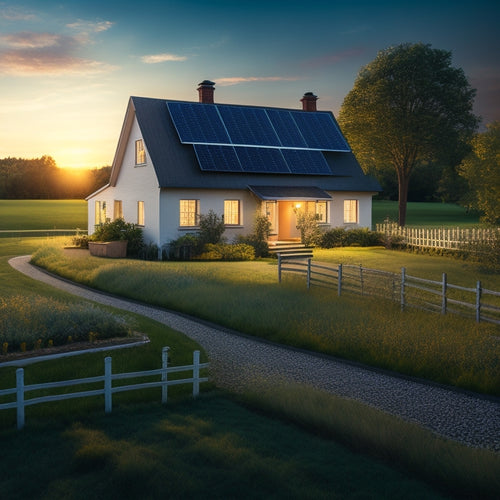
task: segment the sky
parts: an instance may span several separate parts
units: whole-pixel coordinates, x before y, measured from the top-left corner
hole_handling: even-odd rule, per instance
[[[216,82],[215,102],[301,108],[300,99],[306,91],[318,95],[318,109],[331,110],[337,117],[344,98],[352,88],[360,69],[374,59],[379,51],[398,44],[421,42],[452,52],[452,65],[463,69],[470,83],[477,91],[474,112],[482,118],[482,126],[500,118],[500,1],[422,0],[418,1],[334,0],[297,1],[293,0],[156,0],[131,1],[125,0],[0,0],[0,157],[38,158],[44,155],[51,156],[59,167],[79,167],[94,168],[112,164],[129,96],[137,96],[198,101],[197,84],[206,79]]]

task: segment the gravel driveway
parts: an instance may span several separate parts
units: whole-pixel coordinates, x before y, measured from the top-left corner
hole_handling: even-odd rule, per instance
[[[416,422],[442,436],[466,443],[471,446],[489,448],[500,453],[500,399],[484,397],[398,376],[366,368],[330,357],[292,349],[245,336],[161,309],[118,298],[67,282],[39,270],[29,264],[30,256],[13,257],[9,262],[13,268],[33,278],[83,298],[146,316],[181,332],[198,342],[205,350],[210,358],[212,379],[219,386],[234,391],[242,390],[246,380],[258,376],[308,384],[324,391],[344,397],[355,399],[410,421]]]

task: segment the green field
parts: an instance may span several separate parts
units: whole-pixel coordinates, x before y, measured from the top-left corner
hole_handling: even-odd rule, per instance
[[[80,229],[87,230],[87,202],[83,200],[0,200],[0,231],[63,229]]]

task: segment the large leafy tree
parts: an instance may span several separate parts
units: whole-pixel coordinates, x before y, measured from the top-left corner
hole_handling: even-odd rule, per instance
[[[480,133],[475,136],[472,143],[473,150],[471,154],[466,157],[459,168],[460,175],[468,181],[470,189],[466,200],[464,200],[469,206],[482,212],[482,220],[487,223],[495,225],[500,224],[500,122],[497,121],[487,125],[487,132]]]
[[[405,225],[408,188],[412,172],[419,165],[437,163],[457,166],[469,150],[467,145],[478,125],[479,120],[472,111],[475,94],[462,70],[451,66],[451,52],[435,49],[428,44],[418,43],[395,46],[379,52],[373,61],[361,69],[353,87],[343,102],[338,121],[365,171],[386,171],[389,165],[397,173],[399,206],[399,225]]]

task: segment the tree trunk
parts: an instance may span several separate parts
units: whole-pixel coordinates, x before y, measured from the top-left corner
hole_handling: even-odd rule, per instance
[[[409,182],[409,175],[407,175],[403,172],[398,171],[398,223],[401,227],[405,226],[406,222],[407,202]]]

